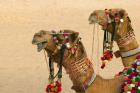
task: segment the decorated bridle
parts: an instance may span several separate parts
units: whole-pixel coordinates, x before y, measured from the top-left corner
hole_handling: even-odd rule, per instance
[[[118,10],[114,11],[111,9],[107,10],[109,9],[105,9],[105,14],[107,18],[108,23],[105,25],[108,26],[104,29],[102,30],[104,30],[104,34],[103,47],[103,56],[101,57],[102,63],[102,67],[101,65],[102,70],[106,65],[106,62],[110,61],[113,57],[113,53],[112,49],[113,47],[113,43],[115,39],[116,34],[118,26],[118,25],[120,22],[124,22],[123,17],[125,16],[123,14],[119,14],[119,11]],[[107,28],[110,23],[112,26],[112,31],[114,32],[110,33],[108,30],[107,32]],[[115,15],[112,15],[112,11],[113,13]]]
[[[54,31],[52,31],[53,40],[57,48],[57,50],[61,51],[60,52],[60,56],[59,69],[56,75],[54,75],[54,62],[52,62],[52,55],[49,55],[49,71],[50,69],[49,84],[47,85],[46,92],[49,93],[57,93],[61,92],[62,88],[60,87],[62,87],[61,83],[62,73],[62,68],[64,61],[64,57],[65,51],[66,49],[70,49],[74,50],[70,52],[74,53],[76,52],[77,44],[74,45],[74,49],[72,48],[70,47],[72,47],[69,42],[70,41],[69,39],[69,35],[72,33],[61,32],[63,31],[61,31],[57,33]],[[58,39],[59,35],[63,35],[64,39],[62,42],[59,38]],[[56,82],[54,82],[54,80],[57,76],[58,78]],[[54,55],[54,54],[56,51],[52,54]],[[75,42],[77,43],[76,40]]]
[[[64,55],[66,47],[64,44],[61,46],[60,53],[60,58],[59,69],[56,75],[54,77],[54,63],[53,65],[54,61],[53,63],[52,60],[51,56],[49,56],[49,63],[50,73],[49,80],[50,84],[47,86],[46,91],[47,93],[54,92],[52,93],[57,93],[61,92],[62,88],[61,90],[61,84],[62,72],[62,68],[64,57]],[[58,76],[58,80],[55,82],[54,83],[54,79]]]

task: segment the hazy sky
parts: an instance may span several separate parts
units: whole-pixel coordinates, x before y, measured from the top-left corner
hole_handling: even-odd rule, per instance
[[[46,65],[43,54],[42,52],[38,53],[36,47],[31,44],[32,38],[35,32],[37,32],[42,29],[47,30],[52,30],[69,29],[80,32],[80,37],[82,37],[82,41],[84,44],[86,50],[90,57],[92,44],[92,39],[93,34],[92,33],[93,27],[88,22],[88,18],[91,12],[92,12],[96,9],[115,8],[122,8],[126,9],[132,21],[132,24],[139,43],[140,39],[139,34],[140,36],[140,0],[0,0],[0,89],[1,93],[45,93],[44,89],[46,85],[49,72]],[[97,49],[97,44],[95,44],[96,47],[94,47],[96,51],[93,58],[94,60],[93,62],[95,70],[100,72],[98,73],[104,77],[108,78],[112,77],[123,68],[120,59],[116,59],[109,63],[105,70],[101,70],[100,67],[101,62],[97,60]],[[64,71],[63,76],[63,84],[64,88],[62,93],[75,93],[70,88],[72,84],[68,76]],[[102,48],[102,41],[101,43],[103,32],[99,31],[100,48]],[[98,35],[96,33],[96,41],[98,41],[97,38]]]

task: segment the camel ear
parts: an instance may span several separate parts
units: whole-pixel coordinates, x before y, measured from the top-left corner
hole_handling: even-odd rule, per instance
[[[78,37],[79,35],[79,32],[73,32],[70,36],[70,37],[73,43]]]
[[[78,38],[79,34],[80,33],[72,30],[65,30],[67,29],[63,30],[65,34],[66,33],[69,33],[69,39],[73,42]]]
[[[127,15],[126,11],[124,9],[120,9],[119,14],[122,19],[125,15]]]
[[[127,16],[128,21],[131,23],[131,19],[129,18],[128,14],[124,9],[120,9],[119,14],[122,19],[124,16]]]

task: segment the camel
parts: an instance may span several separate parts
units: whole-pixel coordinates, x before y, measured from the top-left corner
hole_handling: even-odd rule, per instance
[[[127,13],[124,9],[106,9],[104,10],[96,10],[91,13],[89,17],[89,22],[90,24],[94,24],[96,23],[102,26],[103,30],[105,30],[111,33],[112,35],[113,31],[112,20],[117,21],[116,24],[116,32],[114,41],[116,42],[119,48],[119,51],[115,52],[116,56],[117,57],[121,57],[123,65],[125,66],[123,67],[127,67],[129,66],[133,63],[135,62],[136,58],[140,53],[140,50],[139,45],[135,37],[135,36],[131,23],[131,21]]]
[[[76,93],[121,93],[121,86],[124,80],[124,76],[122,75],[113,79],[105,79],[100,76],[95,74],[92,63],[87,56],[86,52],[80,37],[79,38],[79,33],[71,30],[62,30],[59,32],[55,32],[55,33],[57,37],[57,40],[56,39],[56,36],[55,38],[56,42],[58,43],[54,42],[54,35],[53,37],[54,32],[54,30],[52,35],[51,31],[46,31],[42,30],[37,33],[36,32],[33,38],[32,43],[32,44],[37,45],[38,52],[39,52],[44,49],[47,53],[49,55],[47,56],[52,58],[52,61],[59,65],[60,64],[59,59],[60,61],[60,46],[59,45],[63,44],[67,46],[67,47],[64,54],[64,59],[63,64],[62,64],[67,73],[68,75],[69,73],[69,78],[71,79],[73,84],[72,89],[75,90]],[[65,33],[69,33],[67,37],[67,38],[70,40],[66,43],[63,42],[66,41],[66,37],[65,39],[64,36]],[[76,51],[73,51],[74,50]]]

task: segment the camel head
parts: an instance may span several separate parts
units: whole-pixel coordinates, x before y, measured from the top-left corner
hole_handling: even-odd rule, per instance
[[[127,33],[127,31],[132,30],[132,28],[130,24],[131,24],[130,20],[128,16],[128,15],[124,9],[106,9],[104,10],[98,10],[92,11],[94,12],[90,14],[89,19],[89,24],[95,24],[95,23],[99,24],[102,28],[102,29],[106,30],[111,33],[113,32],[112,22],[115,22],[116,23],[117,31],[116,36],[121,37]]]
[[[89,24],[93,24],[97,23],[101,25],[102,27],[106,22],[107,24],[107,16],[106,18],[104,10],[94,10],[96,11],[92,11],[94,12],[90,14],[89,20]]]
[[[64,30],[59,32],[53,31],[46,31],[42,30],[37,33],[35,33],[32,41],[32,44],[37,45],[38,52],[40,52],[42,49],[49,50],[46,52],[51,51],[49,52],[54,52],[55,50],[59,50],[62,44],[63,42],[64,44],[66,38],[67,38],[69,41],[68,40],[69,46],[72,45],[78,36],[78,32],[76,32],[69,30]],[[65,38],[64,35],[64,34],[68,36]]]
[[[50,42],[52,42],[52,35],[48,32],[50,31],[46,31],[42,30],[37,33],[35,33],[32,41],[32,44],[37,45],[37,49],[39,53],[41,50],[46,48],[47,46],[48,48],[48,45],[52,44],[52,46],[54,45]]]

